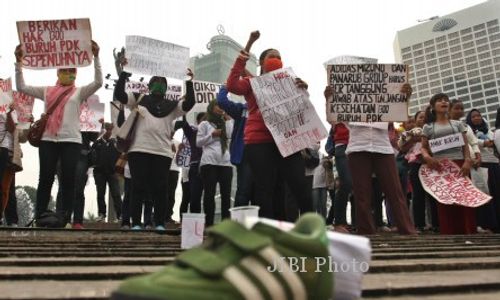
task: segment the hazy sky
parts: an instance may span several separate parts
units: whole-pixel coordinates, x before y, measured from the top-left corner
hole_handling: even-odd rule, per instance
[[[141,35],[189,47],[191,56],[201,53],[207,53],[206,45],[212,36],[217,34],[216,26],[222,23],[227,34],[244,46],[251,31],[259,29],[262,37],[254,44],[253,52],[257,54],[270,47],[280,50],[284,65],[292,67],[297,75],[308,82],[311,98],[321,118],[326,121],[322,92],[326,83],[326,73],[322,64],[330,58],[340,55],[354,55],[378,58],[380,63],[394,63],[393,43],[396,31],[416,25],[418,19],[426,19],[436,15],[441,16],[484,2],[480,0],[378,0],[312,0],[308,1],[286,0],[257,0],[251,1],[229,0],[144,0],[140,1],[120,0],[86,0],[82,1],[56,0],[8,0],[1,3],[0,18],[2,41],[0,45],[0,78],[14,77],[14,47],[19,44],[15,21],[78,18],[90,18],[93,32],[93,39],[102,47],[100,55],[104,73],[114,73],[112,50],[124,45],[126,35]],[[37,186],[38,170],[38,151],[28,145],[23,145],[25,171],[18,174],[16,184]],[[53,85],[56,80],[55,70],[41,71],[25,70],[26,84],[39,85]],[[94,182],[90,181],[86,190],[87,200],[86,209],[95,212],[96,206]],[[77,85],[82,85],[92,80],[93,68],[87,67],[78,71]],[[101,89],[98,93],[102,102],[111,101],[112,92]],[[41,113],[42,103],[37,100],[35,117]]]

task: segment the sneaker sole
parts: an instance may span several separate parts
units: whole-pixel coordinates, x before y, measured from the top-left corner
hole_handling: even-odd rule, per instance
[[[166,298],[159,298],[153,297],[155,298],[150,297],[134,295],[128,295],[117,292],[112,293],[112,294],[110,299],[113,300],[163,300]]]

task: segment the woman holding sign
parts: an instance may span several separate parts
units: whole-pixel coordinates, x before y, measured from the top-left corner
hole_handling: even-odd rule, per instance
[[[229,92],[239,95],[243,95],[248,105],[248,116],[244,132],[245,154],[248,158],[255,180],[255,189],[254,202],[261,207],[259,213],[262,217],[272,218],[276,217],[275,210],[281,211],[285,208],[277,204],[284,198],[282,193],[274,193],[282,186],[280,177],[286,182],[299,204],[300,213],[312,211],[312,193],[306,189],[305,166],[300,151],[287,157],[282,157],[272,136],[265,124],[248,77],[241,78],[241,74],[244,74],[246,63],[250,57],[250,49],[253,44],[260,36],[260,32],[256,31],[251,33],[245,49],[241,51],[227,79],[227,88]],[[272,49],[267,49],[260,56],[259,61],[261,68],[261,75],[282,68],[281,56],[278,50]],[[296,83],[299,88],[307,89],[307,84],[297,77]]]
[[[417,234],[410,217],[406,200],[406,196],[401,185],[394,155],[394,150],[389,137],[389,123],[385,122],[349,124],[350,131],[349,140],[346,150],[349,168],[353,181],[353,191],[355,202],[356,224],[358,234],[366,235],[377,233],[372,212],[372,195],[374,191],[371,175],[375,174],[386,197],[387,202],[391,209],[394,223],[397,227],[400,234]],[[412,90],[410,84],[404,84],[399,92],[406,94],[407,98],[411,97]],[[324,95],[327,102],[333,95],[334,91],[331,86],[326,86]]]
[[[80,155],[82,140],[80,130],[80,105],[98,90],[103,84],[101,65],[98,57],[99,53],[99,46],[92,40],[92,50],[94,57],[94,81],[87,85],[80,87],[74,86],[77,73],[77,68],[61,69],[56,70],[58,79],[55,86],[30,86],[25,84],[22,68],[22,63],[24,54],[20,44],[15,50],[16,62],[16,82],[17,90],[26,94],[45,101],[45,111],[53,110],[48,119],[39,149],[40,174],[37,195],[35,219],[47,210],[58,160],[61,164],[61,180],[63,204],[61,214],[65,217],[64,222],[68,223],[73,209],[73,200],[75,196],[75,178],[77,161],[76,157]]]
[[[154,205],[154,219],[156,230],[165,230],[165,222],[167,210],[167,186],[169,170],[174,154],[172,150],[172,142],[171,134],[174,130],[174,120],[186,114],[195,104],[192,81],[192,73],[188,73],[191,79],[186,82],[186,96],[184,100],[176,101],[166,99],[167,81],[166,77],[154,76],[150,79],[148,86],[150,94],[146,95],[128,92],[125,91],[126,82],[132,74],[122,71],[114,90],[114,98],[124,104],[137,111],[138,115],[135,126],[135,132],[128,153],[128,159],[132,180],[132,196],[130,206],[133,225],[132,229],[137,230],[142,229],[141,222],[142,204],[148,195],[152,197]],[[127,64],[126,60],[122,60],[122,65]]]
[[[425,163],[430,168],[436,170],[441,170],[441,166],[439,160],[446,158],[454,162],[461,167],[460,175],[465,176],[469,176],[471,165],[470,152],[466,135],[467,129],[462,122],[450,119],[448,113],[450,105],[450,100],[446,94],[440,93],[433,96],[430,101],[430,105],[426,111],[426,124],[423,129],[422,146],[422,156]],[[440,232],[442,234],[469,234],[476,233],[476,226],[475,209],[459,205],[448,205],[440,203],[439,198],[437,203]],[[464,142],[460,144],[451,144],[448,148],[442,149],[430,145],[439,145],[439,138],[456,136],[460,135]]]

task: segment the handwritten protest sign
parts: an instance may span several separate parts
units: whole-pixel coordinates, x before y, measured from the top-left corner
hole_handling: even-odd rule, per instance
[[[134,81],[128,81],[127,83],[126,81],[125,90],[127,92],[134,93],[147,94],[149,93],[149,89],[147,84],[146,82]]]
[[[23,21],[17,22],[18,36],[24,52],[23,62],[23,66],[27,68],[34,69],[67,68],[82,67],[90,65],[93,58],[91,40],[91,29],[89,19],[70,19],[66,20]]]
[[[149,90],[148,85],[146,82],[134,81],[130,81],[126,83],[125,87],[125,91],[127,92],[143,94],[149,94]],[[166,96],[167,100],[178,101],[179,101],[182,96],[182,86],[180,85],[172,84],[168,84],[167,89]]]
[[[13,96],[15,108],[18,116],[18,123],[17,128],[22,129],[27,129],[30,127],[33,110],[34,102],[34,97],[25,94],[17,91],[13,91]]]
[[[432,170],[426,165],[422,165],[419,171],[419,177],[422,183],[423,188],[427,192],[442,204],[450,205],[455,204],[468,207],[478,207],[490,201],[491,197],[477,189],[469,178],[459,175],[460,169],[455,163],[447,159],[439,160],[442,167],[442,171]]]
[[[12,82],[11,78],[9,78],[4,80],[0,80],[0,114],[6,114],[9,110],[9,105],[12,103],[13,99]]]
[[[202,81],[193,81],[193,88],[195,96],[195,105],[191,111],[197,113],[201,112],[205,112],[208,106],[211,101],[216,99],[222,84],[210,82]]]
[[[326,109],[327,113],[327,119],[330,121],[349,122],[391,122],[395,121],[399,122],[406,121],[408,117],[408,97],[400,92],[402,85],[408,82],[408,66],[399,64],[346,64],[342,65],[330,65],[327,67],[328,73],[328,80],[334,91],[333,97],[328,100]]]
[[[457,133],[455,134],[449,135],[442,137],[434,139],[429,140],[429,145],[431,149],[432,153],[437,153],[441,151],[453,148],[461,147],[465,144],[464,141],[462,133]]]
[[[125,70],[132,73],[137,73],[182,79],[185,77],[187,68],[189,63],[189,48],[170,43],[141,36],[126,36],[126,57],[129,63],[125,66]]]
[[[274,71],[261,76],[252,78],[250,82],[258,104],[261,113],[267,128],[269,129],[278,147],[282,156],[286,157],[301,150],[312,146],[326,137],[327,137],[327,132],[309,99],[309,95],[306,90],[298,88],[295,83],[296,76],[291,68],[287,68]]]
[[[175,162],[178,167],[189,167],[190,163],[191,151],[190,145],[186,137],[187,136],[183,136],[183,142],[179,145],[175,158]]]
[[[105,107],[104,103],[100,103],[97,95],[93,95],[86,100],[81,106],[80,121],[80,130],[83,132],[100,132],[102,125],[99,121],[104,118],[104,113]]]

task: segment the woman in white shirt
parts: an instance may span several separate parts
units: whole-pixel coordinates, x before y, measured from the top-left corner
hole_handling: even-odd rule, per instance
[[[57,69],[58,80],[55,86],[29,86],[25,84],[22,69],[23,52],[21,45],[17,46],[15,53],[16,59],[16,82],[17,90],[26,94],[45,101],[45,111],[53,105],[61,98],[60,102],[48,119],[39,149],[40,171],[36,205],[35,218],[39,217],[47,208],[58,161],[61,163],[61,180],[63,205],[60,213],[64,215],[65,221],[69,222],[73,208],[73,200],[75,196],[75,181],[76,168],[81,149],[82,142],[79,119],[80,113],[80,105],[92,95],[101,87],[103,82],[100,62],[98,56],[100,47],[92,40],[92,50],[94,57],[94,81],[85,86],[75,87],[75,81],[77,72],[76,68]]]
[[[167,81],[166,77],[154,76],[150,79],[148,86],[150,94],[146,95],[125,92],[125,83],[132,74],[122,71],[114,91],[114,98],[132,109],[137,109],[139,116],[136,123],[134,137],[128,152],[128,159],[132,180],[132,186],[131,211],[133,230],[142,230],[141,217],[142,205],[150,194],[154,204],[154,222],[157,230],[164,231],[167,208],[167,186],[169,171],[174,154],[172,150],[172,140],[171,136],[174,126],[174,120],[186,114],[195,104],[192,80],[186,81],[186,96],[184,100],[176,101],[166,99]],[[187,74],[192,78],[192,72]],[[127,63],[123,60],[122,65]]]
[[[200,123],[198,127],[196,143],[198,147],[202,147],[203,151],[200,163],[201,175],[204,191],[203,206],[206,217],[205,226],[210,226],[214,224],[215,196],[217,182],[219,184],[221,199],[221,215],[223,219],[229,217],[230,199],[232,176],[232,166],[230,161],[229,144],[228,140],[232,133],[233,127],[233,120],[227,120],[227,116],[221,108],[217,104],[217,100],[212,100],[207,109],[206,120]]]
[[[395,160],[394,151],[389,139],[388,123],[379,122],[381,123],[363,123],[349,124],[350,132],[349,142],[346,151],[348,158],[349,168],[351,172],[353,180],[353,192],[355,200],[355,206],[357,233],[365,235],[368,234],[375,234],[376,230],[372,213],[372,173],[376,174],[382,189],[391,208],[395,224],[398,228],[399,233],[404,234],[417,234],[410,217],[408,207],[406,203],[406,196],[403,192],[400,182]],[[333,89],[329,86],[325,89],[325,98],[328,100],[333,93]],[[406,84],[401,92],[411,95],[411,87]]]

